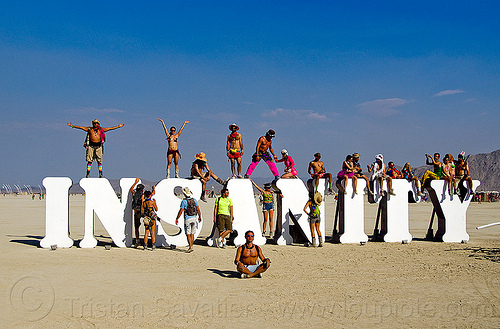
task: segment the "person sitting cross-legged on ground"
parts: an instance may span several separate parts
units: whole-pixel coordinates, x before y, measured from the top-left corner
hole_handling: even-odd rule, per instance
[[[237,267],[237,271],[241,274],[241,278],[250,278],[255,276],[260,277],[262,273],[266,271],[270,266],[270,260],[264,257],[262,250],[259,246],[253,244],[254,238],[254,231],[247,231],[245,234],[246,243],[240,246],[237,250],[236,256],[234,262]],[[262,262],[260,265],[257,265],[257,260],[259,257]]]

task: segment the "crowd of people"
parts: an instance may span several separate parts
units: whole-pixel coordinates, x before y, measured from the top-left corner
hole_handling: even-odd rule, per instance
[[[425,154],[426,164],[434,166],[432,171],[426,171],[420,179],[412,171],[410,163],[406,163],[400,171],[391,160],[386,168],[382,154],[376,154],[373,164],[367,165],[369,177],[363,174],[359,152],[347,155],[337,175],[337,185],[341,193],[346,194],[349,178],[352,182],[353,195],[357,195],[357,179],[366,180],[366,194],[374,194],[374,183],[379,182],[379,194],[386,195],[383,186],[386,181],[388,195],[395,195],[392,183],[394,179],[404,179],[413,184],[419,196],[423,196],[423,188],[429,186],[431,180],[441,179],[446,181],[449,194],[460,195],[460,189],[466,190],[466,196],[472,192],[472,182],[468,165],[463,152],[458,155],[457,160],[450,154],[446,154],[441,163],[439,153],[432,155]],[[298,178],[294,161],[285,148],[281,152],[281,160],[277,157],[273,149],[273,139],[277,134],[271,129],[259,138],[252,159],[243,177],[249,179],[261,159],[267,164],[274,178],[272,182],[264,184],[263,189],[252,181],[253,185],[261,193],[262,209],[264,218],[262,233],[266,236],[268,221],[270,236],[274,235],[273,217],[274,213],[274,194],[281,195],[275,184],[279,178],[286,179]],[[213,220],[220,234],[215,243],[216,247],[225,248],[227,236],[232,232],[233,212],[233,204],[226,185],[229,179],[224,180],[220,178],[210,169],[205,153],[201,152],[196,155],[191,167],[190,178],[199,179],[202,184],[202,193],[200,200],[206,202],[205,195],[206,184],[212,178],[223,186],[220,197],[215,202]],[[140,246],[139,229],[142,221],[145,228],[143,248],[148,249],[148,236],[151,235],[151,250],[155,250],[155,236],[157,222],[161,219],[156,215],[157,207],[154,197],[154,185],[151,191],[144,191],[144,187],[137,178],[130,190],[134,215],[135,247]],[[318,189],[320,177],[328,181],[328,192],[333,194],[332,183],[332,174],[327,172],[319,152],[314,154],[314,160],[309,162],[308,173],[313,181],[308,200],[304,207],[304,212],[308,215],[313,245],[321,247],[323,242],[319,226],[321,220],[320,207],[322,196]],[[261,248],[253,244],[254,233],[248,230],[245,234],[246,243],[238,248],[235,260],[235,265],[243,278],[259,276],[270,267],[270,259],[264,258]],[[66,124],[72,128],[81,129],[87,133],[84,143],[87,164],[86,177],[90,176],[91,166],[94,160],[98,163],[99,177],[104,177],[102,167],[105,137],[105,132],[123,127],[124,124],[106,128],[101,127],[99,120],[95,119],[90,127],[78,126],[71,123]],[[188,187],[183,189],[184,198],[181,202],[179,211],[175,221],[177,226],[180,217],[184,214],[184,229],[189,245],[187,252],[193,252],[194,236],[201,220],[201,214],[197,201]],[[231,168],[232,178],[242,178],[243,139],[238,124],[234,123],[229,126],[230,133],[227,137],[226,149]],[[168,131],[163,120],[159,118],[165,133],[168,147],[167,152],[166,178],[170,178],[171,164],[174,163],[175,177],[179,179],[179,160],[181,156],[178,146],[179,137],[189,121],[185,121],[178,132],[173,125]],[[275,163],[283,162],[285,166],[284,173],[280,176]],[[259,257],[263,264],[256,265]],[[318,236],[318,243],[316,243],[316,232]]]

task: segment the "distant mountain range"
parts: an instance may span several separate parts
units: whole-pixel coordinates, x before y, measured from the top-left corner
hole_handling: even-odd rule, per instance
[[[500,190],[500,149],[490,153],[484,154],[470,155],[468,159],[471,176],[472,178],[482,181],[477,191],[485,191]],[[419,167],[413,168],[415,174],[419,177],[427,170],[432,170],[432,166],[423,165]],[[211,190],[213,186],[217,194],[222,186],[212,180],[210,180],[207,185],[207,190]],[[272,181],[270,178],[252,177],[252,178],[259,186],[263,186],[264,183]],[[114,190],[118,193],[120,192],[119,179],[109,179],[110,182]],[[70,193],[84,193],[83,189],[78,184],[74,184],[70,189]],[[153,185],[158,182],[144,181],[141,182],[146,186],[146,190],[150,190]],[[445,157],[443,153],[441,157]]]

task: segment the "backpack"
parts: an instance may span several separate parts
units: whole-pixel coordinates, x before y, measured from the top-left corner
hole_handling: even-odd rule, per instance
[[[186,198],[187,202],[186,215],[190,216],[194,216],[197,215],[197,208],[195,200],[192,198]]]
[[[141,208],[143,191],[141,190],[136,190],[133,195],[132,204],[132,209],[135,210],[139,210],[139,212]]]

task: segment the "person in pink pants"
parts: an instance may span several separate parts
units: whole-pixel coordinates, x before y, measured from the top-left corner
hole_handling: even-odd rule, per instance
[[[264,160],[273,174],[276,181],[279,177],[279,174],[275,164],[273,161],[278,159],[273,150],[272,145],[272,140],[275,136],[275,132],[272,130],[268,130],[265,136],[261,136],[257,142],[256,151],[252,157],[252,161],[248,168],[244,177],[249,178],[252,173],[261,159]]]

